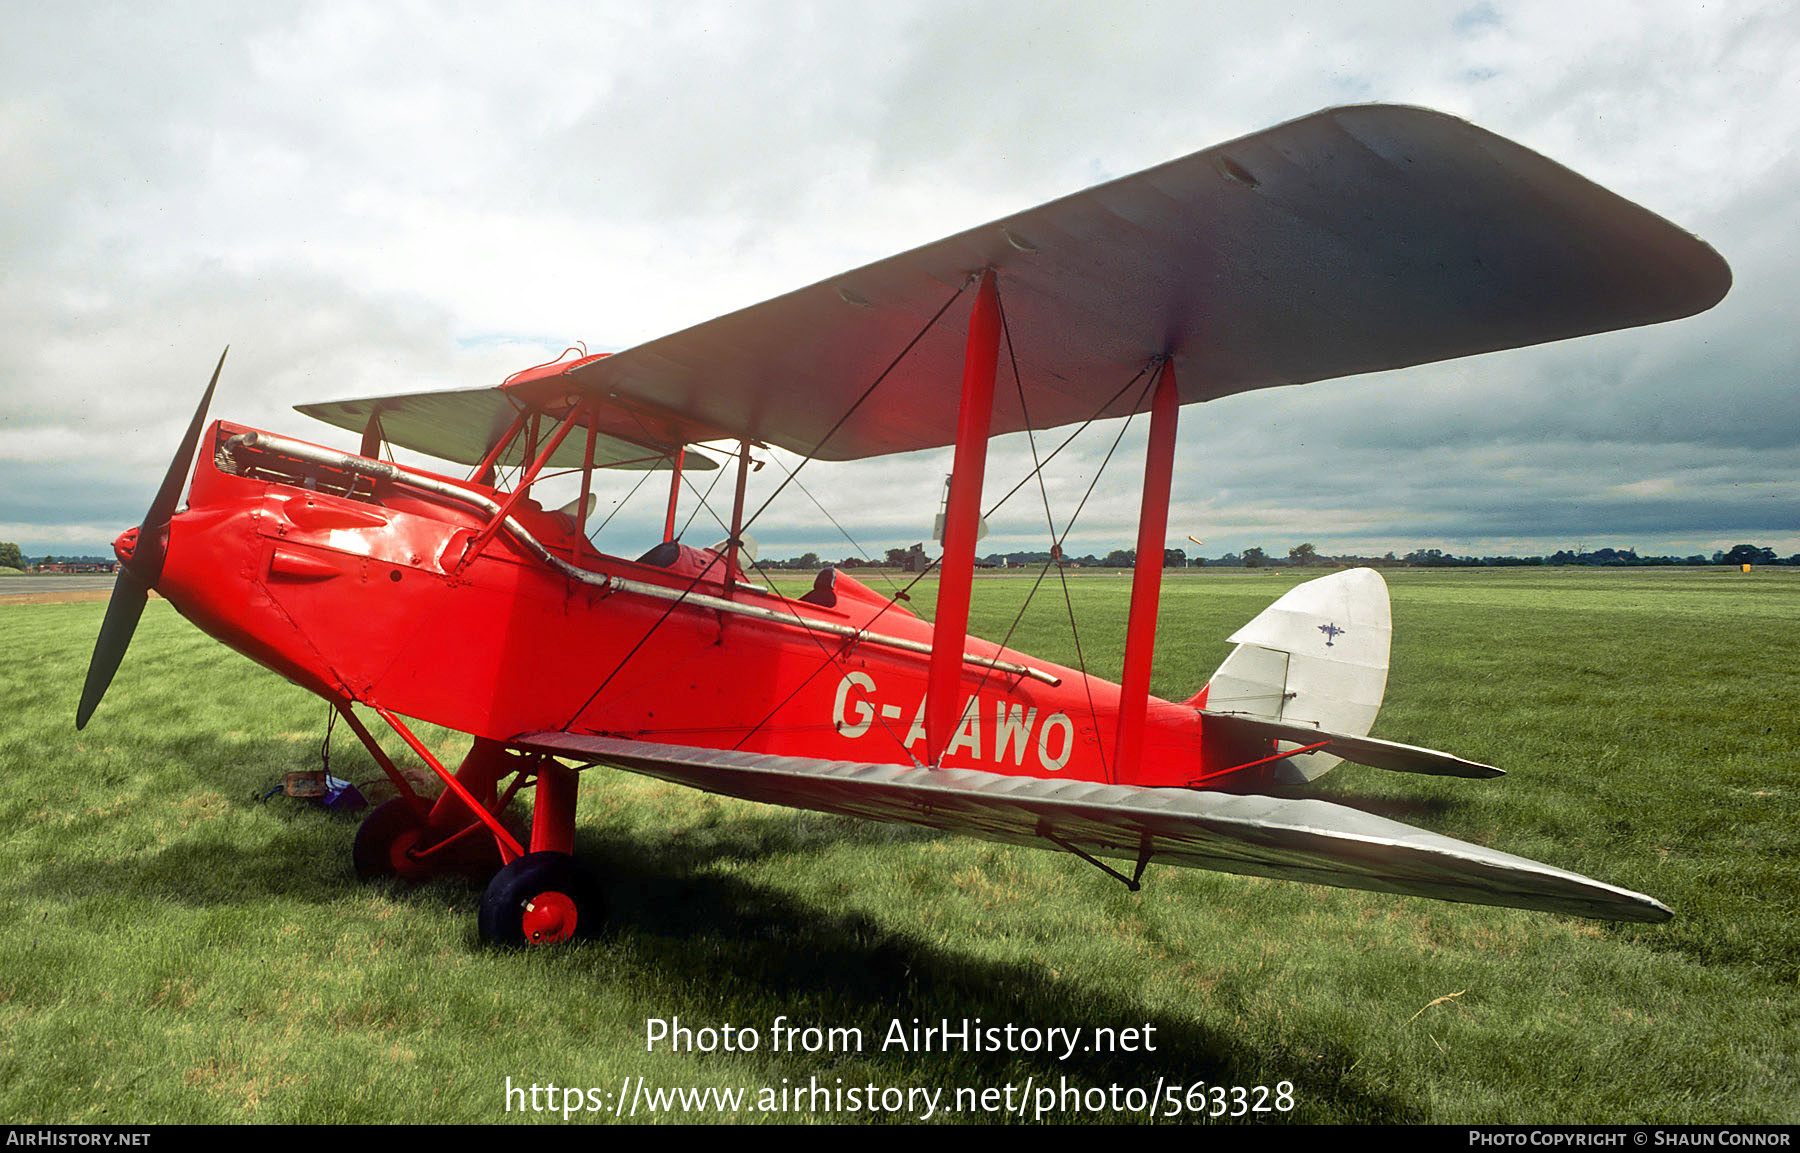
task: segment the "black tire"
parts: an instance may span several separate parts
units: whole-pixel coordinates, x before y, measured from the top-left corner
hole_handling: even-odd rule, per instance
[[[586,869],[570,854],[544,850],[522,856],[500,870],[485,889],[478,916],[478,929],[484,942],[501,947],[548,946],[592,933],[605,915],[599,889]]]
[[[377,807],[364,819],[355,836],[352,852],[353,869],[359,880],[368,881],[399,875],[414,879],[423,875],[423,870],[410,870],[403,867],[405,843],[418,840],[423,831],[423,823],[408,801],[403,798],[394,798]]]
[[[483,828],[463,835],[456,843],[434,853],[429,863],[411,860],[404,851],[408,843],[428,844],[427,830],[406,799],[395,797],[373,810],[358,829],[352,850],[353,866],[357,877],[365,882],[395,875],[413,882],[439,875],[453,875],[483,883],[499,870],[502,858],[492,836]],[[500,821],[521,844],[529,844],[529,831],[510,813],[502,813]]]

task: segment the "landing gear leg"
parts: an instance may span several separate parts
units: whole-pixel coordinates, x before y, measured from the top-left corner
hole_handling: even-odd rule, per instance
[[[541,758],[536,767],[534,814],[529,852],[508,864],[495,876],[484,894],[477,922],[482,939],[492,944],[508,946],[557,944],[593,930],[604,917],[599,887],[573,855],[574,825],[579,774],[549,758]]]
[[[471,855],[485,865],[495,854],[506,861],[485,890],[477,919],[480,936],[489,943],[511,946],[556,944],[593,930],[604,917],[601,890],[572,854],[579,774],[544,755],[522,757],[499,742],[478,737],[459,769],[451,775],[395,716],[380,707],[376,710],[446,785],[446,792],[433,804],[422,800],[345,702],[338,709],[403,795],[374,811],[358,832],[353,855],[357,876],[366,880],[391,875],[415,881],[451,869],[466,871]],[[525,840],[503,824],[501,816],[518,788],[529,781],[535,788],[533,829]],[[517,774],[503,795],[497,789],[501,779]]]

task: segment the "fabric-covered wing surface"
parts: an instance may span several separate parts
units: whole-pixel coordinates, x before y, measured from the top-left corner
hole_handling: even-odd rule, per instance
[[[736,436],[808,453],[950,296],[983,267],[996,267],[1011,343],[1019,358],[1033,428],[1089,419],[1155,355],[1172,353],[1184,404],[1259,388],[1365,373],[1673,319],[1710,308],[1730,287],[1730,269],[1711,248],[1668,222],[1519,145],[1441,113],[1395,105],[1329,109],[1028,210],[519,388],[519,394],[548,398],[574,384],[593,396],[631,399]],[[817,454],[825,459],[851,459],[952,444],[968,305],[959,301]],[[1013,388],[996,389],[995,435],[1027,427]],[[1106,408],[1118,416],[1141,402],[1134,388]]]
[[[385,441],[440,459],[466,465],[477,465],[511,425],[521,408],[503,389],[486,387],[314,403],[295,406],[298,412],[359,434],[372,414],[378,413]],[[644,469],[670,467],[676,445],[716,438],[716,433],[676,437],[615,405],[592,416],[597,432],[594,462],[599,466]],[[557,468],[578,468],[584,463],[585,434],[571,433],[548,463]],[[697,453],[687,453],[683,468],[709,470],[719,467],[709,458]],[[524,448],[522,438],[510,447],[499,464],[509,467],[519,465]],[[558,402],[544,405],[555,418],[566,414],[568,405]]]
[[[1515,856],[1458,841],[1328,802],[1184,790],[1139,788],[986,773],[838,762],[681,747],[561,732],[539,732],[514,738],[517,746],[555,756],[613,765],[680,784],[741,798],[870,819],[915,823],[998,841],[1042,847],[1063,843],[1094,855],[1136,861],[1147,846],[1155,862],[1315,883],[1627,921],[1666,921],[1671,911],[1649,897]]]

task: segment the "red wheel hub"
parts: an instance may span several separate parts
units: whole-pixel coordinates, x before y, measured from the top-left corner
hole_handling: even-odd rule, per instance
[[[413,855],[424,837],[424,829],[412,828],[400,832],[394,839],[389,850],[389,858],[396,874],[405,880],[423,880],[431,874],[431,868]]]
[[[522,919],[522,927],[526,941],[532,945],[548,945],[563,942],[572,937],[577,927],[578,913],[574,901],[564,893],[551,891],[539,894],[525,904]]]

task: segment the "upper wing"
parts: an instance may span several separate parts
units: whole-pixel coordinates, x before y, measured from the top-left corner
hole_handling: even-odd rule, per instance
[[[839,430],[825,435],[955,291],[984,267],[996,268],[1010,343],[1019,360],[1032,428],[1045,428],[1136,408],[1137,389],[1107,403],[1153,356],[1172,353],[1183,403],[1250,390],[1388,369],[1678,318],[1713,306],[1730,287],[1730,270],[1713,250],[1690,234],[1533,152],[1453,117],[1424,109],[1379,105],[1331,109],[1072,195],[515,389],[537,400],[553,400],[571,385],[740,437],[830,459],[850,459],[953,444],[957,406],[944,403],[960,379],[968,307],[953,306]],[[998,388],[992,429],[995,435],[1028,427],[1014,389]]]
[[[971,770],[935,770],[688,748],[560,732],[537,732],[515,738],[514,744],[550,755],[604,763],[726,795],[871,819],[911,822],[994,840],[1044,847],[1075,847],[1091,854],[1131,860],[1148,859],[1192,867],[1459,901],[1537,909],[1612,920],[1663,921],[1673,915],[1665,906],[1646,896],[1528,860],[1458,841],[1328,802],[1001,775]]]
[[[512,424],[523,405],[502,388],[485,387],[297,405],[297,411],[359,434],[373,415],[379,417],[385,441],[440,459],[468,465],[477,465]],[[680,445],[718,438],[718,434],[683,435],[700,429],[676,432],[615,404],[595,409],[582,423],[596,427],[595,462],[597,466],[648,469],[669,466]],[[560,468],[579,468],[584,462],[586,436],[570,434],[547,463]],[[699,453],[687,453],[682,467],[702,470],[717,468],[716,463]],[[525,448],[523,439],[515,440],[500,465],[517,465]],[[561,403],[552,406],[539,403],[555,416],[566,415],[568,405]]]

